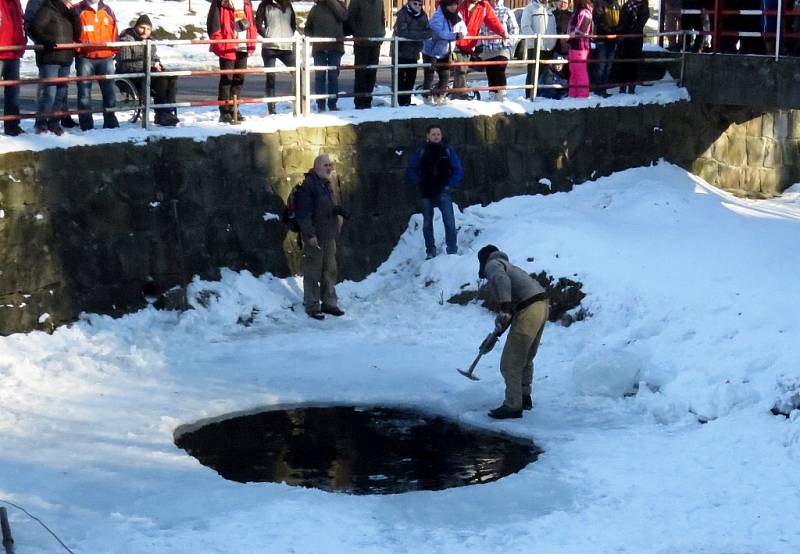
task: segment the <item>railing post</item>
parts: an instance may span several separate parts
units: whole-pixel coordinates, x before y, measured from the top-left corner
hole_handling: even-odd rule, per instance
[[[775,59],[777,62],[779,58],[781,37],[782,19],[782,12],[783,0],[778,0],[777,13],[776,27],[775,46]]]
[[[681,62],[679,82],[679,86],[684,87],[685,75],[686,53],[686,48],[687,32],[682,30],[682,39]]]
[[[304,96],[302,108],[302,113],[307,116],[311,114],[311,102],[310,100],[311,88],[310,84],[311,80],[311,73],[310,69],[311,65],[311,58],[310,54],[311,50],[311,44],[308,40],[308,37],[303,36],[304,44],[303,50],[304,64],[304,70],[303,74],[304,78],[304,82],[303,86],[304,90]]]
[[[293,109],[293,116],[299,116],[302,112],[302,107],[301,100],[303,96],[301,86],[302,81],[301,77],[302,57],[302,42],[301,35],[297,34],[294,38],[295,68],[293,77],[294,83],[295,99]]]
[[[713,53],[719,53],[721,49],[720,46],[721,18],[720,12],[722,7],[721,4],[721,0],[714,0],[714,23],[712,27],[712,39],[713,43],[712,48]]]
[[[151,73],[152,45],[150,38],[145,41],[145,65],[144,69],[145,73],[145,78],[142,93],[144,97],[142,100],[144,106],[142,120],[142,127],[147,130],[150,130],[149,115],[151,100],[150,101]]]
[[[533,90],[531,100],[535,101],[538,94],[538,86],[539,70],[541,47],[541,35],[537,34],[536,39],[535,58],[534,73],[532,81]]]
[[[398,107],[399,71],[398,65],[399,55],[398,48],[399,44],[398,37],[394,35],[393,39],[392,72],[392,107]]]

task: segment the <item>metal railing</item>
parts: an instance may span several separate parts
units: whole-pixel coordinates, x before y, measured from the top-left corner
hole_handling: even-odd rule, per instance
[[[298,36],[292,38],[157,40],[58,44],[55,49],[108,48],[144,48],[143,72],[100,75],[8,80],[0,80],[0,86],[39,85],[52,85],[90,81],[143,79],[141,106],[143,112],[142,127],[150,129],[150,114],[153,110],[216,106],[237,106],[241,104],[260,104],[287,101],[292,102],[294,116],[311,114],[311,100],[331,99],[332,95],[311,93],[312,74],[317,71],[337,70],[391,70],[391,91],[374,91],[366,93],[338,93],[336,98],[367,96],[390,96],[392,106],[397,106],[399,97],[405,95],[439,93],[446,91],[433,89],[398,90],[398,70],[405,68],[433,68],[433,63],[400,64],[398,56],[400,42],[411,40],[398,37],[388,37],[364,39],[343,39],[349,43],[356,44],[366,42],[391,42],[393,55],[390,64],[323,66],[313,66],[311,55],[312,44],[337,42],[336,39]],[[240,69],[188,70],[152,71],[152,45],[162,46],[230,44],[263,44],[290,43],[295,54],[295,65],[288,67],[263,67]],[[293,95],[175,102],[164,104],[153,104],[150,97],[150,86],[153,79],[172,77],[191,77],[215,75],[283,73],[292,75]],[[512,35],[508,39],[535,40],[535,56],[528,60],[526,47],[524,60],[487,61],[472,59],[467,61],[436,64],[437,67],[460,68],[482,68],[494,66],[533,66],[533,79],[529,85],[477,86],[446,89],[448,93],[507,90],[532,90],[532,99],[536,98],[539,88],[564,88],[557,85],[538,85],[541,66],[556,63],[569,64],[568,60],[547,60],[542,57],[541,40],[550,38],[561,39],[570,38],[569,35]],[[48,118],[125,111],[130,107],[71,110],[47,113],[30,113],[0,116],[0,120],[5,121],[32,118]],[[680,31],[634,35],[593,35],[587,38],[608,38],[615,39],[659,37],[686,34]],[[673,63],[677,58],[649,58],[644,56],[636,59],[615,59],[612,63]],[[42,50],[42,45],[0,46],[0,51],[27,50]],[[643,80],[635,83],[609,83],[593,85],[590,88],[606,88],[630,84],[649,84]],[[503,37],[482,35],[463,38],[485,41],[499,39]],[[672,81],[682,83],[683,60],[681,55],[681,78]],[[589,65],[597,60],[586,60]]]

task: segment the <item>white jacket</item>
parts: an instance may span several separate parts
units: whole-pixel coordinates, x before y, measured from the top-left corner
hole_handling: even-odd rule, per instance
[[[522,35],[533,35],[537,34],[546,35],[557,35],[556,21],[552,11],[549,7],[537,0],[531,0],[522,13],[520,23],[520,31]],[[546,38],[542,40],[541,50],[545,51],[549,51],[553,49],[556,43],[556,38]],[[535,48],[535,39],[526,39],[526,48],[531,49]]]

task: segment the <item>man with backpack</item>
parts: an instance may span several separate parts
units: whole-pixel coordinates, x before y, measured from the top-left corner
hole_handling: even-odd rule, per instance
[[[434,207],[438,207],[444,222],[447,254],[457,254],[457,235],[450,191],[458,185],[463,177],[463,170],[455,149],[443,141],[442,128],[434,123],[428,127],[426,134],[427,143],[416,150],[406,171],[406,179],[418,187],[421,196],[423,217],[423,230],[427,259],[437,256],[433,227],[433,219]]]
[[[303,248],[303,257],[302,262],[305,312],[313,319],[322,320],[328,314],[337,317],[345,314],[339,307],[335,287],[337,279],[336,248],[336,241],[342,225],[348,214],[342,207],[336,204],[330,180],[333,169],[333,165],[328,155],[320,155],[315,158],[313,167],[306,175],[302,185],[293,191],[294,215],[302,238]]]
[[[594,35],[611,35],[619,33],[619,20],[623,0],[596,0],[593,11]],[[597,60],[595,78],[595,85],[607,85],[610,79],[614,60],[616,56],[617,38],[607,38],[597,37],[595,41]],[[596,91],[598,95],[605,97],[611,96],[604,87]]]

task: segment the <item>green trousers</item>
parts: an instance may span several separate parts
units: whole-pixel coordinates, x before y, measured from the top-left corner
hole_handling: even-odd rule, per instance
[[[509,408],[516,410],[522,409],[522,395],[530,395],[533,376],[533,361],[538,349],[545,323],[549,313],[548,300],[541,300],[533,303],[516,314],[512,321],[501,357],[500,366],[501,373],[505,381],[505,397],[504,404]]]
[[[327,307],[338,307],[338,300],[335,289],[337,278],[336,247],[335,239],[321,243],[317,249],[304,244],[302,265],[304,292],[304,305],[306,313],[314,313],[319,312],[321,308],[320,303]]]

